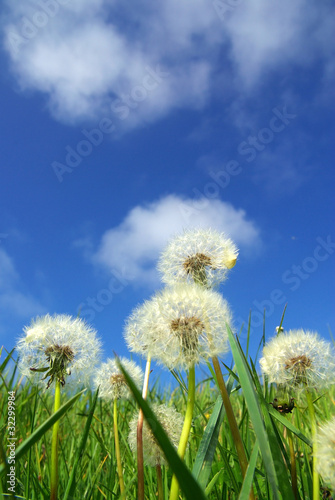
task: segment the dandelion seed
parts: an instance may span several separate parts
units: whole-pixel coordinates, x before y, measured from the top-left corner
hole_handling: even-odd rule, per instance
[[[170,369],[175,368],[184,369],[205,361],[212,357],[221,355],[228,350],[226,323],[231,324],[231,313],[227,302],[217,293],[197,285],[182,284],[162,291],[134,311],[127,322],[125,330],[125,340],[130,350],[139,353],[145,357],[149,355]]]
[[[109,400],[120,399],[128,399],[131,397],[131,393],[122,373],[116,360],[114,359],[109,359],[97,369],[94,379],[94,383],[95,387],[99,387],[99,396],[103,399]],[[143,373],[141,369],[135,362],[125,358],[120,358],[119,361],[133,380],[137,387],[141,388],[143,381]]]
[[[333,489],[335,489],[335,416],[332,420],[326,423],[318,429],[317,438],[317,442],[316,459],[317,467],[318,471],[323,478],[325,482],[330,484]]]
[[[158,269],[162,276],[162,281],[168,285],[174,285],[178,283],[198,283],[210,287],[217,285],[221,282],[226,279],[227,271],[233,267],[236,263],[238,252],[237,248],[231,240],[225,237],[225,235],[211,229],[191,229],[178,236],[173,239],[162,254],[158,264]]]
[[[101,352],[101,343],[96,337],[96,331],[86,324],[83,320],[66,315],[56,315],[52,316],[48,314],[32,321],[31,325],[24,328],[25,335],[17,342],[17,350],[19,357],[18,367],[22,374],[30,378],[33,383],[43,384],[44,380],[48,379],[47,387],[50,387],[54,380],[58,380],[63,387],[68,378],[72,385],[87,385],[94,367],[97,363]]]
[[[263,350],[263,356],[260,361],[260,365],[264,374],[268,375],[270,382],[297,388],[309,387],[318,389],[325,388],[334,382],[335,364],[335,354],[331,344],[323,340],[317,333],[301,330],[293,330],[279,334],[266,344]]]
[[[174,447],[177,448],[183,425],[183,417],[173,407],[169,407],[165,405],[161,405],[153,404],[152,409],[169,438]],[[143,430],[143,452],[144,462],[148,465],[152,467],[159,465],[164,465],[167,463],[164,454],[146,421],[144,421]],[[134,416],[130,422],[129,426],[130,430],[128,437],[129,446],[135,455],[137,452],[137,429],[138,417]]]

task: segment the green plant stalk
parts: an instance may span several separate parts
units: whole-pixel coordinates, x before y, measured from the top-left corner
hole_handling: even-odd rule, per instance
[[[58,439],[59,423],[58,419],[53,426],[52,436],[51,459],[51,479],[50,500],[57,500],[58,474]],[[56,379],[55,387],[54,410],[54,414],[58,411],[60,407],[60,394],[61,396],[60,387],[60,380]]]
[[[143,447],[143,423],[144,417],[142,409],[140,409],[139,414],[137,429],[137,463],[138,485],[138,500],[145,500],[144,491],[144,470]],[[146,399],[147,395],[149,379],[151,362],[150,354],[147,359],[146,367],[143,385],[142,394],[143,399]]]
[[[157,481],[157,486],[158,500],[164,500],[163,485],[162,476],[162,472],[161,465],[159,464],[156,465]]]
[[[317,445],[317,429],[315,413],[312,396],[310,392],[307,387],[306,391],[306,395],[308,407],[311,423],[312,438],[313,446],[313,500],[319,500],[320,496],[320,488],[319,475],[317,471],[316,457]]]
[[[243,477],[245,476],[248,465],[248,463],[243,444],[238,427],[231,403],[226,387],[223,377],[220,365],[217,357],[213,357],[212,361],[218,384],[222,399],[225,407],[226,413],[231,431],[237,452],[238,457]]]
[[[118,429],[118,425],[117,404],[117,400],[115,397],[113,404],[113,413],[114,427],[115,449],[117,463],[117,467],[119,479],[121,498],[125,499],[126,497],[125,492],[125,488],[123,476],[123,471],[121,458],[119,438]]]
[[[292,434],[292,432],[286,427],[289,446],[290,456],[291,473],[292,487],[295,498],[298,499],[297,475],[296,462],[294,444]]]
[[[194,407],[195,401],[195,365],[189,368],[188,381],[188,389],[187,404],[184,423],[179,443],[178,450],[178,454],[182,460],[183,459],[186,451],[189,436],[191,427]],[[171,483],[170,495],[169,500],[178,500],[179,486],[178,482],[174,474]]]

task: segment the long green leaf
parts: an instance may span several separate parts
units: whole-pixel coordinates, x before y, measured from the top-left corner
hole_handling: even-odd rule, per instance
[[[239,497],[239,500],[248,500],[252,486],[253,479],[257,460],[259,449],[259,447],[258,442],[256,442],[253,449],[247,469],[246,475],[245,475]]]
[[[229,326],[227,324],[227,328],[231,349],[239,376],[239,380],[242,388],[255,433],[256,434],[269,482],[272,489],[273,499],[280,500],[280,492],[286,500],[290,499],[294,500],[293,492],[289,485],[281,473],[280,482],[277,474],[276,467],[279,461],[281,466],[283,461],[280,452],[275,454],[276,464],[272,453],[269,441],[270,437],[266,431],[258,399],[256,394],[251,376],[250,369],[246,361],[242,351]]]
[[[86,389],[75,395],[56,412],[50,417],[29,436],[16,450],[15,455],[15,459],[18,460],[37,442],[38,442],[41,437],[52,427],[55,422],[63,416],[75,402]],[[0,469],[0,475],[5,471],[5,467],[3,464]]]
[[[202,489],[177,453],[164,430],[146,401],[142,397],[136,386],[120,362],[119,366],[134,397],[142,410],[147,422],[150,427],[152,432],[160,445],[170,466],[178,481],[179,485],[187,500],[205,500],[206,498]]]
[[[212,464],[217,443],[218,440],[220,427],[223,420],[225,411],[223,405],[222,399],[220,396],[216,402],[214,409],[208,422],[200,444],[193,468],[192,473],[202,487],[205,488],[207,484],[211,471]]]

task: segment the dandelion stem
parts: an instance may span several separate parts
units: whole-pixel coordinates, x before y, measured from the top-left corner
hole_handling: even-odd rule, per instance
[[[212,358],[212,361],[216,376],[218,385],[225,408],[228,421],[235,445],[238,457],[239,462],[243,477],[245,476],[248,467],[248,463],[243,443],[238,427],[231,403],[225,383],[223,377],[219,362],[216,356]],[[254,498],[253,491],[251,491],[249,496],[250,500]]]
[[[118,430],[118,426],[117,403],[117,398],[115,398],[113,404],[113,412],[114,428],[115,450],[117,463],[117,467],[119,479],[121,497],[125,500],[126,497],[125,492],[125,488],[123,476],[123,471],[121,458],[119,438]]]
[[[295,498],[298,499],[297,477],[296,463],[295,454],[294,444],[293,440],[292,433],[286,426],[287,434],[288,439],[290,454],[291,478],[292,482],[292,487]]]
[[[306,394],[307,402],[310,416],[311,424],[312,437],[313,447],[313,500],[319,500],[320,496],[320,492],[319,475],[317,471],[316,457],[317,445],[317,429],[315,413],[313,402],[312,395],[309,389],[307,387]]]
[[[53,425],[52,437],[51,456],[51,479],[50,500],[57,500],[58,474],[58,440],[59,422],[59,418]],[[60,407],[60,381],[56,378],[55,386],[54,409],[54,413],[57,412]]]
[[[157,479],[157,484],[158,496],[158,500],[164,500],[163,488],[162,473],[161,465],[159,464],[156,465]]]
[[[144,491],[144,471],[143,448],[143,421],[144,417],[142,409],[140,409],[139,413],[137,429],[137,457],[138,479],[138,500],[145,500]],[[151,362],[151,358],[152,357],[148,356],[146,366],[142,394],[143,399],[146,399],[147,395],[149,380]]]
[[[178,455],[183,459],[185,454],[187,445],[192,422],[193,412],[195,401],[195,367],[194,365],[189,369],[188,380],[188,391],[187,404],[184,423],[179,443],[178,450]],[[179,486],[175,475],[173,475],[171,486],[170,495],[170,500],[177,500],[178,498]]]

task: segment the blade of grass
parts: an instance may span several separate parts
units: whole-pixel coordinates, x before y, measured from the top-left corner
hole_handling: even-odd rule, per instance
[[[210,418],[208,422],[200,444],[193,468],[192,473],[195,478],[204,489],[206,487],[211,471],[212,464],[217,443],[218,440],[220,427],[223,420],[225,411],[221,397],[220,396],[217,400]]]
[[[206,498],[202,489],[184,463],[180,458],[158,420],[146,401],[142,397],[136,386],[120,362],[120,368],[135,399],[143,411],[144,415],[151,430],[160,445],[173,472],[176,476],[181,489],[184,493],[186,499],[189,500],[205,500]]]
[[[257,460],[259,449],[259,447],[258,442],[256,442],[253,449],[249,462],[246,474],[244,478],[242,487],[240,492],[239,499],[240,500],[248,500],[249,498],[250,488],[251,490]]]

